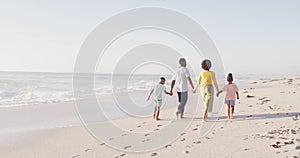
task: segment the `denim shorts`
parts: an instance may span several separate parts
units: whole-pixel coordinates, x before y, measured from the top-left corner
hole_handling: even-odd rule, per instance
[[[225,104],[226,104],[229,105],[227,104],[231,105],[235,105],[235,100],[225,100]]]

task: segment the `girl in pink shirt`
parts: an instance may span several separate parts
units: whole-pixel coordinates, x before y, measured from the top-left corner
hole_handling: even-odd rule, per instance
[[[239,99],[238,87],[237,86],[234,82],[233,84],[233,77],[232,73],[229,73],[227,77],[228,84],[224,86],[223,90],[221,90],[221,91],[217,93],[217,96],[224,91],[226,93],[225,100],[225,104],[227,104],[228,108],[228,119],[234,118],[233,117],[235,101],[237,99]],[[231,117],[230,114],[230,107],[231,109]]]

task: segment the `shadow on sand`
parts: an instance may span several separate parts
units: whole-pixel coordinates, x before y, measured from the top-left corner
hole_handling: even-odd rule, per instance
[[[232,119],[232,121],[236,121],[253,120],[270,119],[282,118],[291,117],[296,115],[300,115],[300,112],[292,112],[288,113],[271,113],[257,114],[239,115],[234,115],[234,119]],[[227,116],[222,116],[218,117],[211,117],[206,121],[211,122],[209,121],[216,122],[228,121]],[[189,117],[185,117],[182,119],[190,119],[199,120],[203,118],[197,117],[193,117],[195,118]]]

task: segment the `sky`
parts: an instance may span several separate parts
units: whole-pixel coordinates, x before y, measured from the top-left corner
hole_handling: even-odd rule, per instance
[[[300,74],[300,28],[300,1],[296,0],[246,0],[242,1],[238,0],[213,0],[209,1],[203,0],[125,0],[93,1],[90,0],[80,1],[63,0],[35,1],[30,0],[26,1],[0,1],[0,71],[57,72],[73,72],[74,66],[79,49],[87,37],[100,23],[119,12],[133,8],[149,6],[166,7],[180,12],[190,17],[199,23],[206,30],[218,49],[226,72],[232,72],[242,74],[277,74],[281,75],[292,74]],[[114,65],[107,62],[105,70],[108,72],[113,69]]]

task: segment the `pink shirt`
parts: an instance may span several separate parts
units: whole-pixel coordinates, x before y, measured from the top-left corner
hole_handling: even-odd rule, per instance
[[[226,100],[235,100],[236,98],[236,92],[238,92],[238,88],[236,84],[232,83],[233,84],[228,84],[224,86],[223,91],[225,91],[226,94],[225,99]]]

